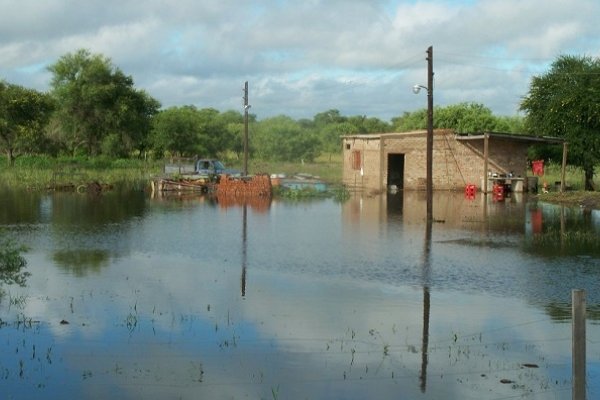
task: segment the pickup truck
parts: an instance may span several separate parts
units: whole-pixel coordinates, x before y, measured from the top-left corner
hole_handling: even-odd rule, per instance
[[[226,168],[222,162],[216,159],[203,158],[205,159],[187,159],[171,160],[171,162],[164,165],[164,173],[170,175],[187,175],[210,176],[225,174],[235,176],[239,176],[241,175],[240,171]]]

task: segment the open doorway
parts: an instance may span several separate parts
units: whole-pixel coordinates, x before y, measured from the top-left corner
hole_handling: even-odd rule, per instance
[[[388,154],[387,188],[389,188],[393,185],[399,190],[403,190],[404,186],[404,174],[405,154]]]

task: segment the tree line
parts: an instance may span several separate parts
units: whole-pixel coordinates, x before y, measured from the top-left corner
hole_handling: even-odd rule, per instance
[[[109,58],[83,49],[63,56],[47,68],[53,76],[47,94],[0,80],[0,147],[10,164],[20,154],[127,157],[150,154],[158,158],[168,155],[189,156],[196,155],[225,157],[231,155],[239,157],[243,149],[244,116],[240,111],[230,110],[222,112],[213,108],[198,108],[192,105],[162,108],[160,102],[135,86],[133,79],[115,66]],[[559,56],[546,74],[532,78],[530,89],[520,105],[526,117],[495,116],[484,104],[464,103],[434,108],[434,127],[452,129],[459,133],[488,131],[562,137],[570,141],[570,163],[583,167],[591,185],[600,150],[600,61],[589,57]],[[334,108],[305,119],[296,119],[283,115],[258,120],[254,114],[249,115],[251,157],[267,160],[311,161],[320,155],[340,151],[340,135],[411,131],[426,128],[426,109],[405,113],[388,121],[362,115],[345,116]],[[552,157],[554,149],[541,147],[536,150],[539,157]]]

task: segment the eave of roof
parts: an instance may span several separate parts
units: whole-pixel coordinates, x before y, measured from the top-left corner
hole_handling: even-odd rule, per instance
[[[472,140],[483,140],[486,135],[490,138],[505,140],[518,141],[530,143],[546,143],[557,144],[564,143],[566,140],[562,138],[542,136],[517,135],[513,134],[506,133],[492,132],[484,132],[486,133],[468,134],[456,134],[456,139],[461,141]]]
[[[460,141],[477,140],[484,140],[486,134],[490,138],[502,140],[508,140],[529,143],[541,143],[560,144],[566,142],[566,140],[562,138],[543,136],[534,136],[497,132],[486,132],[482,133],[455,134],[455,138]],[[357,134],[347,135],[343,135],[342,138],[347,139],[361,139],[365,140],[382,139],[391,139],[415,136],[422,136],[427,134],[427,131],[423,130],[418,130],[409,132],[391,133]],[[434,134],[437,134],[441,132],[448,132],[449,130],[434,129]]]

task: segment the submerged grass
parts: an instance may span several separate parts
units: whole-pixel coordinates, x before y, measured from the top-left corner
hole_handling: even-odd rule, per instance
[[[547,257],[562,256],[577,256],[580,254],[590,254],[595,256],[600,255],[600,238],[595,231],[584,231],[578,230],[562,232],[557,229],[551,229],[547,231],[539,234],[533,235],[531,239],[525,242],[524,249]]]

